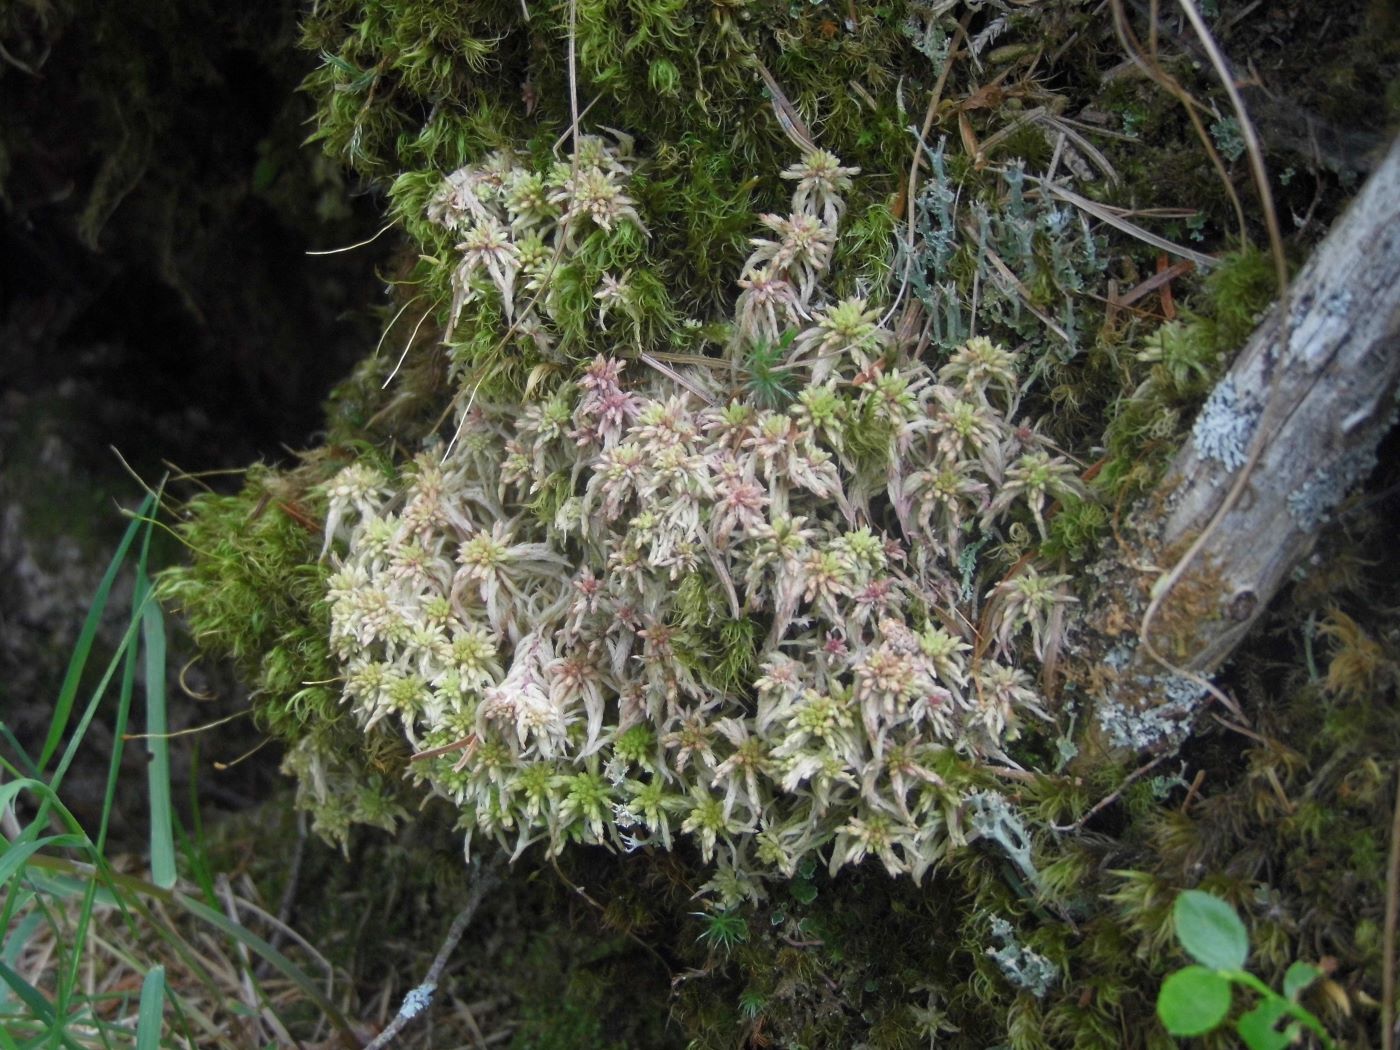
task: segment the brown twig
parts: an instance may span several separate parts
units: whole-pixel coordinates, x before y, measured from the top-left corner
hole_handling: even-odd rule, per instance
[[[390,1045],[406,1025],[423,1011],[431,1000],[449,960],[476,912],[486,891],[499,880],[496,867],[488,867],[479,873],[466,902],[453,921],[446,936],[423,981],[406,995],[398,1012],[386,1028],[366,1046],[364,1050],[379,1050]]]
[[[1164,761],[1169,755],[1163,754],[1151,760],[1128,775],[1118,787],[1094,806],[1074,823],[1067,825],[1050,825],[1051,830],[1064,833],[1077,832],[1092,818],[1120,797],[1132,783]]]
[[[1195,799],[1206,776],[1206,771],[1202,768],[1196,774],[1188,788],[1187,794],[1180,808],[1181,814],[1186,814]]]

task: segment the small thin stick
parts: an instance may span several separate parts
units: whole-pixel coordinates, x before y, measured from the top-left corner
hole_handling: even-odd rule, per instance
[[[1382,1035],[1382,1050],[1396,1050],[1396,1027],[1395,1014],[1397,953],[1397,923],[1400,919],[1400,775],[1398,775],[1396,798],[1392,819],[1391,844],[1386,887],[1387,892],[1383,934]]]
[[[586,117],[597,102],[599,98],[595,97],[581,110],[574,125],[566,129],[554,143],[551,148],[551,154],[557,154],[565,142],[573,135],[575,127],[579,121]]]
[[[422,325],[435,308],[436,304],[433,305],[422,316],[410,335],[403,351],[390,374],[383,383],[381,389],[386,389],[396,376],[404,363]]]
[[[1094,806],[1078,820],[1068,825],[1050,825],[1051,829],[1058,832],[1077,832],[1092,818],[1121,796],[1128,786],[1162,762],[1169,756],[1164,754],[1157,757],[1130,773],[1118,787]]]
[[[577,81],[576,50],[577,0],[570,0],[568,8],[568,38],[567,58],[569,94],[571,121],[570,128],[572,135],[575,155],[577,154],[580,117],[578,102]]]
[[[122,741],[129,741],[159,739],[168,740],[204,732],[218,727],[238,719],[253,714],[251,708],[239,711],[211,722],[178,730],[159,733],[122,733]]]
[[[393,228],[394,223],[387,224],[372,236],[362,241],[340,248],[324,250],[310,250],[305,253],[310,256],[322,256],[346,252],[370,244],[389,230]]]
[[[441,463],[445,465],[462,433],[466,425],[478,391],[487,376],[488,372],[483,372],[473,389],[458,425],[455,430],[453,436],[444,452]]]
[[[909,286],[916,229],[916,214],[917,180],[927,137],[932,129],[942,95],[960,47],[965,38],[967,26],[971,17],[970,11],[961,20],[949,48],[947,58],[931,92],[923,121],[913,153],[907,184],[905,264],[900,286],[893,304],[881,319],[879,327],[883,327],[893,319]]]
[[[1180,812],[1184,814],[1188,813],[1191,805],[1195,799],[1206,777],[1206,773],[1205,769],[1200,769],[1197,773],[1192,782],[1188,787],[1187,794],[1180,808]]]
[[[1232,105],[1244,140],[1269,237],[1281,297],[1285,300],[1288,283],[1287,262],[1283,251],[1282,234],[1263,157],[1263,151],[1254,127],[1224,56],[1208,28],[1194,0],[1178,0],[1180,5],[1208,56]]]
[[[197,701],[211,701],[217,698],[217,693],[204,693],[192,689],[187,680],[187,675],[191,667],[201,659],[197,655],[192,657],[183,665],[178,674],[178,683],[182,691],[190,698]]]
[[[492,867],[480,872],[465,904],[454,919],[444,940],[422,983],[408,992],[398,1012],[387,1027],[366,1046],[364,1050],[379,1050],[390,1045],[406,1025],[428,1006],[451,957],[477,910],[485,893],[498,879],[496,869]]]
[[[406,301],[394,315],[386,327],[379,340],[371,357],[376,359],[379,352],[388,336],[389,332],[408,308],[415,302],[424,297],[421,293]]]
[[[268,737],[230,762],[226,763],[216,761],[212,763],[216,770],[221,772],[230,769],[246,760],[272,742],[274,738]]]

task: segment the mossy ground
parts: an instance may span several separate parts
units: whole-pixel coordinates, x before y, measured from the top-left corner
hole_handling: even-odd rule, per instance
[[[1307,999],[1345,1046],[1376,1046],[1385,864],[1400,723],[1399,625],[1395,584],[1364,581],[1344,567],[1382,557],[1390,498],[1353,511],[1327,538],[1330,567],[1299,584],[1237,660],[1229,678],[1255,724],[1250,735],[1215,725],[1072,833],[1034,832],[1035,886],[997,849],[971,848],[920,887],[867,868],[832,878],[812,864],[760,903],[715,916],[694,911],[699,868],[688,855],[644,852],[621,857],[588,847],[567,852],[557,867],[522,859],[488,900],[452,972],[451,995],[487,1005],[482,1028],[509,1031],[515,1047],[969,1047],[1170,1047],[1151,1015],[1160,979],[1181,963],[1170,929],[1170,907],[1179,889],[1201,886],[1235,903],[1251,929],[1251,970],[1274,985],[1294,958],[1321,961],[1329,976]],[[420,976],[469,886],[446,809],[439,804],[394,839],[375,831],[355,832],[346,856],[310,839],[292,914],[294,924],[365,990],[381,989],[391,1006]],[[268,900],[281,896],[294,822],[265,815],[223,826],[219,855],[248,858]],[[1026,812],[1049,825],[1073,825],[1122,778],[1110,769],[1096,783],[1045,775],[1018,791]],[[1021,945],[1053,961],[1059,978],[1042,999],[1020,989],[989,955],[995,917],[1009,920]]]
[[[1330,959],[1331,977],[1309,1000],[1348,1045],[1375,1045],[1386,840],[1397,762],[1397,593],[1385,538],[1392,468],[1325,538],[1323,555],[1236,659],[1226,682],[1254,720],[1248,733],[1211,721],[1181,753],[1089,816],[1130,771],[1119,768],[1044,774],[1013,785],[1012,797],[1033,819],[1033,879],[994,850],[973,847],[918,887],[867,869],[832,879],[814,870],[734,912],[696,916],[694,857],[571,850],[556,869],[522,860],[481,921],[482,944],[455,977],[468,996],[502,996],[518,1047],[647,1046],[1168,1047],[1151,1014],[1159,979],[1177,965],[1167,917],[1176,891],[1197,884],[1232,900],[1250,924],[1256,972],[1273,983],[1292,958]],[[705,341],[675,321],[726,301],[757,212],[775,208],[785,191],[776,175],[791,159],[760,66],[840,158],[866,173],[849,215],[860,232],[838,270],[851,289],[891,287],[886,241],[904,207],[914,125],[937,71],[916,45],[942,46],[901,28],[928,9],[904,4],[854,11],[771,3],[585,3],[552,7],[339,1],[320,4],[303,31],[324,62],[306,85],[321,106],[320,140],[381,191],[412,243],[396,273],[405,319],[332,401],[329,443],[293,472],[252,474],[241,494],[195,500],[182,530],[195,560],[167,584],[213,651],[234,656],[257,689],[260,724],[288,743],[316,734],[345,756],[349,779],[391,806],[407,756],[365,738],[340,712],[327,657],[313,486],[354,454],[392,463],[441,413],[448,362],[432,351],[443,331],[450,244],[421,216],[443,173],[507,145],[543,163],[570,120],[569,37],[592,124],[634,133],[651,167],[632,187],[652,226],[649,240],[595,234],[565,277],[577,286],[557,354],[502,343],[492,302],[479,303],[444,356],[498,399],[547,389],[608,343],[590,321],[598,274],[635,265],[656,280],[635,327],[652,349],[706,353]],[[977,75],[961,67],[934,114],[952,182],[966,198],[1001,208],[1005,191],[985,160],[1048,160],[1054,145],[1036,129],[1006,136],[990,158],[974,153],[1019,111],[1041,105],[1107,119],[1118,134],[1103,151],[1122,181],[1102,196],[1139,209],[1170,200],[1190,212],[1157,229],[1196,247],[1235,252],[1228,263],[1123,310],[1076,292],[1079,344],[1067,349],[1007,306],[1007,330],[1030,333],[1043,381],[1029,394],[1064,446],[1094,452],[1092,498],[1060,509],[1043,553],[1084,565],[1133,499],[1151,487],[1203,398],[1271,295],[1271,262],[1241,242],[1235,210],[1175,102],[1146,80],[1115,70],[1123,58],[1111,31],[1083,5],[1066,2],[1015,15],[1008,40],[1033,31],[1040,45]],[[1215,17],[1239,50],[1297,75],[1296,105],[1340,122],[1370,106],[1334,165],[1298,153],[1280,116],[1264,128],[1274,162],[1297,171],[1280,185],[1281,209],[1301,219],[1291,252],[1301,258],[1366,162],[1345,148],[1394,123],[1395,50],[1365,44],[1388,16],[1380,5],[1345,4],[1317,51],[1293,55],[1269,41],[1323,17],[1294,4],[1266,12],[1222,2]],[[343,934],[347,899],[366,917],[344,945],[356,979],[396,1000],[454,912],[464,870],[451,835],[426,818],[397,842],[356,831],[347,863],[328,855],[297,919],[327,945]],[[1020,945],[1054,963],[1059,980],[1039,999],[991,958],[993,918],[1008,920]],[[1044,307],[1070,278],[1043,239],[1027,250],[1029,301]],[[1156,251],[1115,240],[1104,269],[1126,292],[1157,269]],[[1220,100],[1173,22],[1171,70],[1191,92]],[[1028,737],[1018,755],[1034,768],[1057,769],[1054,734]],[[975,251],[948,260],[949,277],[971,285],[979,272]],[[1227,176],[1240,198],[1251,193],[1238,157]],[[407,366],[386,393],[378,389],[401,352]],[[963,20],[968,35],[988,28],[984,11]],[[1252,203],[1242,234],[1262,244]],[[1354,103],[1330,114],[1332,85]],[[1222,116],[1212,138],[1228,153]]]

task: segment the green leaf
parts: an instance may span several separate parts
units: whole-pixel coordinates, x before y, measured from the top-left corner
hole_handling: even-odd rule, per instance
[[[40,911],[35,910],[27,914],[8,934],[0,951],[0,962],[11,969],[15,965],[45,917]],[[13,994],[12,989],[7,983],[0,987],[0,1010],[6,1009]],[[13,892],[14,887],[7,887],[7,892]]]
[[[7,885],[10,879],[32,856],[48,845],[57,848],[80,848],[86,845],[86,840],[78,835],[64,834],[27,841],[16,840],[16,844],[7,846],[0,855],[0,885]]]
[[[46,766],[57,750],[67,726],[79,685],[116,577],[126,558],[127,552],[141,528],[142,520],[153,508],[154,498],[148,495],[137,511],[112,558],[95,594],[77,641],[50,720],[50,727],[37,763],[41,769]]]
[[[1158,996],[1156,1012],[1169,1033],[1176,1036],[1194,1036],[1210,1031],[1219,1025],[1229,1012],[1231,1001],[1231,986],[1229,980],[1215,971],[1199,966],[1188,966],[1168,976],[1164,982]]]
[[[83,897],[90,891],[93,880],[89,878],[78,878],[61,875],[55,875],[31,866],[25,873],[26,883],[34,889],[56,899],[73,900]],[[119,908],[123,903],[109,887],[98,885],[94,898],[95,903],[107,908]]]
[[[31,1011],[33,1017],[51,1026],[54,1021],[53,1008],[42,994],[20,975],[5,964],[0,963],[0,980],[6,984]]]
[[[1292,1033],[1288,1031],[1278,1031],[1274,1026],[1288,1011],[1287,1002],[1280,997],[1270,996],[1240,1017],[1236,1024],[1236,1029],[1249,1050],[1285,1050],[1292,1042]]]
[[[152,882],[168,890],[176,884],[177,874],[173,836],[169,750],[165,687],[166,666],[166,634],[160,606],[153,600],[144,606],[142,617],[142,636],[145,659],[145,682],[147,709],[147,728],[150,840]],[[149,581],[143,581],[144,587],[149,588]]]
[[[38,792],[47,791],[47,786],[40,781],[29,778],[20,778],[0,785],[0,810],[8,808],[20,793],[27,790],[34,790]]]
[[[136,1036],[136,1050],[159,1050],[162,1031],[164,993],[165,989],[165,969],[159,965],[148,971],[143,981],[139,1005],[138,1020]]]
[[[1296,961],[1289,966],[1283,980],[1283,993],[1286,998],[1296,1001],[1299,995],[1310,985],[1321,976],[1321,971],[1306,962]]]
[[[1201,891],[1189,890],[1179,895],[1172,910],[1177,937],[1185,949],[1198,963],[1215,970],[1239,970],[1243,968],[1249,949],[1247,931],[1233,908],[1220,898]]]

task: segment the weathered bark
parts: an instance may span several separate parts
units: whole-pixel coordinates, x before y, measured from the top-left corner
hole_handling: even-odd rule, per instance
[[[1158,748],[1177,740],[1206,691],[1198,678],[1222,664],[1312,547],[1320,530],[1349,491],[1371,473],[1378,444],[1395,421],[1400,374],[1400,144],[1398,138],[1351,206],[1288,289],[1288,322],[1282,329],[1277,306],[1255,333],[1208,399],[1188,440],[1140,517],[1151,522],[1132,540],[1093,615],[1104,665],[1093,677],[1098,728],[1111,750]],[[1142,616],[1156,596],[1147,634],[1157,659],[1136,638]]]

